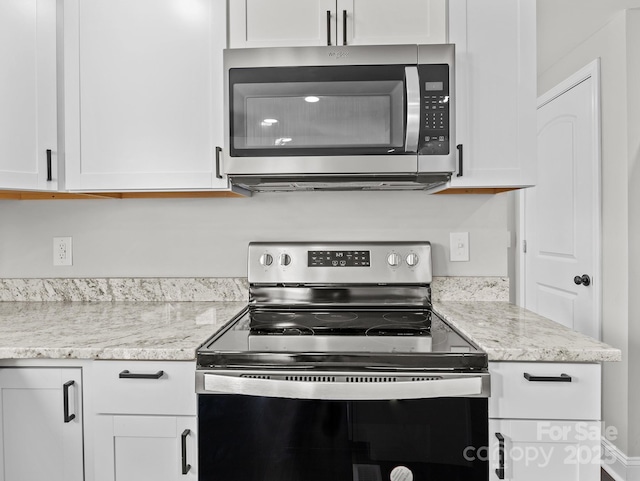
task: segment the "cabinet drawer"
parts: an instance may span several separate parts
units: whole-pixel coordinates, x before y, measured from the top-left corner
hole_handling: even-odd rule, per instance
[[[127,361],[95,361],[94,366],[94,404],[96,413],[125,414],[151,414],[196,415],[195,377],[195,362]]]
[[[490,401],[490,418],[537,419],[592,420],[601,420],[601,366],[596,364],[495,362],[490,364],[492,390]]]

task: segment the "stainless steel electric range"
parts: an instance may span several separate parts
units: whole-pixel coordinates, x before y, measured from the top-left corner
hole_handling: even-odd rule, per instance
[[[489,380],[486,354],[434,313],[431,307],[431,245],[427,242],[403,242],[333,243],[250,243],[248,252],[249,305],[198,350],[196,381],[199,427],[199,480],[228,479],[252,481],[335,480],[363,481],[460,480],[488,480],[488,460],[467,456],[487,444]]]

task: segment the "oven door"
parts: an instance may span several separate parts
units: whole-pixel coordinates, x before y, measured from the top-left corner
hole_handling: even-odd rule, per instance
[[[284,397],[278,397],[275,392],[245,394],[217,393],[206,389],[200,372],[198,403],[199,443],[199,480],[204,481],[227,479],[250,481],[327,481],[392,481],[407,480],[488,481],[488,462],[486,456],[479,456],[488,440],[488,377],[479,374],[480,392],[474,375],[467,377],[472,382],[438,387],[443,395],[439,395],[429,385],[437,386],[442,379],[422,379],[412,382],[404,380],[396,384],[410,383],[423,388],[426,397],[421,398],[399,385],[397,394],[390,390],[396,376],[388,374],[381,380],[369,375],[353,382],[355,390],[328,396],[321,388],[314,399],[305,386],[297,399],[292,393],[296,388],[285,389]],[[330,374],[303,375],[299,373],[289,376],[293,383],[337,384]],[[381,384],[387,392],[386,400],[376,389],[366,389],[373,384]],[[373,393],[373,399],[364,399],[362,394],[350,395],[356,391]],[[445,395],[450,388],[456,395]]]

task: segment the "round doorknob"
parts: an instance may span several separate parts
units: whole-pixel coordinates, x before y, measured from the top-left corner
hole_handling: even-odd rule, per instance
[[[585,274],[581,276],[575,276],[574,279],[574,283],[577,285],[584,285],[585,287],[590,285],[591,281],[590,277],[586,274]]]

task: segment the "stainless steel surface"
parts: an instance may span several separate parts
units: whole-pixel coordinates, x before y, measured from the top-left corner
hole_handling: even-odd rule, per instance
[[[416,64],[418,60],[418,47],[414,45],[355,46],[287,47],[226,49],[223,54],[224,65],[237,68],[272,67],[323,66],[340,65],[373,65],[396,64]],[[432,58],[442,58],[435,51]]]
[[[296,176],[229,175],[233,191],[242,195],[251,195],[255,192],[325,191],[362,191],[371,190],[380,191],[384,190],[393,191],[423,191],[434,193],[447,188],[450,180],[450,174],[417,175],[404,175],[388,176],[372,174],[368,175],[364,174],[356,176],[320,176],[300,174]],[[336,156],[331,159],[338,159]]]
[[[386,46],[294,47],[226,50],[224,54],[225,68],[225,109],[226,114],[224,162],[225,172],[229,177],[234,191],[244,194],[256,192],[339,190],[420,190],[436,192],[447,187],[452,173],[456,171],[454,79],[454,69],[455,49],[453,45],[391,45]],[[407,81],[406,130],[403,135],[406,148],[412,152],[386,155],[355,155],[299,156],[233,157],[229,155],[230,128],[229,81],[228,71],[233,68],[331,66],[347,66],[368,65],[408,65]],[[420,112],[420,99],[419,87],[416,95],[417,64],[449,64],[449,126],[449,154],[429,155],[415,153],[419,144]]]
[[[337,373],[329,371],[304,375],[297,371],[280,371],[276,372],[250,371],[235,372],[226,370],[208,370],[196,372],[196,391],[200,394],[240,394],[256,396],[303,399],[341,400],[382,400],[423,399],[437,397],[489,397],[490,389],[489,373],[421,375],[417,374],[391,374],[384,372],[364,374],[360,371]]]
[[[456,153],[457,155],[456,144],[456,90],[455,83],[456,79],[455,62],[455,44],[447,44],[443,45],[427,46],[418,45],[418,64],[431,64],[444,63],[449,65],[449,124],[450,150],[448,156],[440,156],[418,155],[418,172],[437,172],[444,168],[448,172],[456,172],[457,168]]]
[[[355,242],[306,243],[298,242],[281,243],[259,242],[251,242],[248,249],[248,278],[250,284],[316,285],[339,284],[387,284],[424,285],[432,282],[431,255],[431,246],[429,242],[400,242],[396,243],[384,242],[361,243]],[[309,267],[308,262],[309,252],[319,252],[321,251],[341,251],[368,252],[370,257],[370,265],[365,267]],[[288,265],[277,265],[265,266],[260,263],[260,259],[265,253],[281,259],[283,255],[289,256],[290,261]],[[425,261],[415,266],[410,266],[402,261],[409,254],[415,254]],[[390,266],[386,260],[394,253],[398,258],[398,266]]]
[[[417,152],[420,126],[420,82],[417,67],[413,66],[405,68],[406,86],[406,124],[405,147],[405,152]]]

